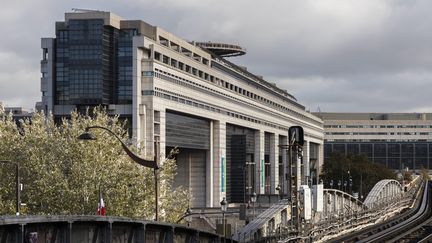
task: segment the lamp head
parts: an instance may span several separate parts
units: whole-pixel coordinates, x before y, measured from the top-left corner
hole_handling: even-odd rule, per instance
[[[96,138],[94,134],[90,132],[86,129],[86,131],[80,135],[78,137],[79,140],[96,140]]]
[[[188,215],[192,213],[192,211],[189,206],[186,210],[185,214]]]
[[[250,199],[251,199],[251,202],[255,203],[257,199],[257,194],[254,192],[253,192]]]
[[[224,197],[222,201],[220,203],[222,212],[226,212],[228,204],[225,197]]]

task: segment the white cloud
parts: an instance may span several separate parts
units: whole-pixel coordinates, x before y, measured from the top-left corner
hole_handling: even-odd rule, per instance
[[[74,7],[79,8],[111,11],[127,19],[142,19],[188,40],[229,42],[243,45],[248,51],[248,55],[232,60],[271,81],[276,81],[281,88],[285,88],[305,105],[313,110],[318,106],[327,111],[410,111],[429,109],[428,87],[432,84],[432,56],[431,33],[432,20],[429,16],[432,2],[428,0],[361,0],[272,0],[261,2],[242,0],[188,0],[180,1],[134,0],[116,1],[90,0],[67,1],[45,0],[38,2],[39,9],[23,0],[3,2],[0,11],[0,27],[3,33],[0,43],[0,100],[10,104],[31,107],[40,99],[39,85],[40,37],[54,36],[55,21],[62,21],[64,12]]]

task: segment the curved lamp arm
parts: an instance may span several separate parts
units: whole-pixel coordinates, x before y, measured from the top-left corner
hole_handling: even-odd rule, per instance
[[[123,149],[132,160],[141,165],[147,167],[155,169],[159,169],[156,160],[148,160],[141,158],[134,154],[118,136],[112,131],[105,127],[99,126],[90,126],[86,128],[86,132],[88,133],[90,129],[102,129],[106,131],[115,137],[121,144]],[[157,155],[156,155],[154,156],[159,156]]]

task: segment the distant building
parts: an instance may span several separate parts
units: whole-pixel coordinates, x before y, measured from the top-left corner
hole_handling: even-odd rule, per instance
[[[29,119],[32,117],[33,113],[33,112],[26,110],[21,107],[3,107],[1,103],[0,105],[0,109],[3,109],[6,115],[12,114],[13,119],[19,124],[19,120],[27,118]]]
[[[324,123],[325,138],[324,153],[325,159],[328,159],[332,152],[338,152],[344,154],[365,154],[371,161],[385,165],[390,168],[399,170],[407,167],[410,169],[432,168],[432,113],[328,113],[323,112],[315,114],[323,119]]]
[[[287,153],[278,146],[287,144],[288,128],[294,125],[301,125],[305,131],[304,163],[318,169],[322,159],[323,130],[321,119],[309,113],[292,95],[224,58],[228,56],[245,54],[244,50],[237,45],[203,42],[188,42],[160,28],[138,20],[124,20],[110,12],[82,10],[65,14],[65,20],[56,23],[55,38],[42,38],[41,84],[42,100],[38,106],[46,112],[52,112],[55,118],[68,117],[72,110],[84,111],[88,107],[101,105],[107,108],[110,114],[116,114],[129,121],[134,140],[145,145],[146,156],[153,156],[154,140],[160,141],[161,151],[166,153],[173,147],[179,147],[180,153],[177,157],[178,169],[175,184],[187,189],[193,194],[192,207],[219,207],[219,203],[224,196],[231,203],[245,203],[252,192],[263,195],[279,193],[278,188],[287,193]]]

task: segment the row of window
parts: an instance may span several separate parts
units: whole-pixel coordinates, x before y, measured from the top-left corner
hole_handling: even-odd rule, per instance
[[[324,125],[324,128],[432,128],[432,125]]]
[[[367,155],[368,159],[376,163],[381,163],[391,168],[397,169],[401,166],[403,168],[407,166],[411,168],[423,167],[428,168],[427,163],[432,161],[432,144],[424,143],[381,143],[361,144],[355,143],[337,144],[339,143],[331,144],[328,143],[324,145],[324,155],[326,159],[330,157],[331,153],[336,152],[344,154],[362,154]]]
[[[172,50],[176,51],[188,57],[205,65],[207,65],[209,64],[209,60],[181,46],[180,45],[173,42],[160,36],[159,37],[159,43],[164,46],[168,47]]]
[[[432,139],[405,139],[393,138],[391,139],[325,139],[326,142],[427,142],[432,141]]]
[[[419,135],[423,136],[432,135],[432,133],[426,132],[325,132],[325,135]]]
[[[214,107],[209,104],[200,102],[183,95],[178,94],[165,90],[159,88],[155,88],[156,91],[146,90],[142,91],[142,95],[154,95],[162,98],[167,99],[184,104],[211,111],[223,114],[229,116],[247,121],[266,126],[283,130],[288,131],[288,127],[282,127],[272,123],[243,114],[234,112],[227,110],[219,108]]]
[[[160,44],[169,48],[184,55],[207,66],[210,64],[209,60],[173,42],[161,36],[159,36],[159,42]],[[229,63],[228,61],[224,60],[223,61],[216,58],[215,61],[224,66],[226,66],[231,69],[235,69],[236,71],[241,73],[243,75],[257,82],[266,86],[271,86],[271,84],[265,83],[259,80],[256,80],[256,76],[252,75],[249,73],[242,70],[235,65]],[[296,99],[292,96],[284,92],[283,96],[287,96],[294,100]]]
[[[276,109],[281,111],[285,113],[290,113],[297,117],[301,117],[320,126],[318,122],[303,115],[278,103],[274,102],[254,93],[218,78],[208,74],[207,73],[185,64],[162,54],[155,52],[155,59],[170,66],[193,75],[206,81],[209,81],[214,84],[230,90],[239,94],[255,100],[261,103],[272,107],[272,109]],[[183,79],[175,75],[171,75],[176,78]],[[148,75],[143,73],[143,77],[144,76]],[[166,73],[168,75],[172,74]]]
[[[243,96],[249,97],[249,98],[260,101],[260,102],[277,108],[284,111],[288,112],[295,112],[290,109],[277,103],[247,90],[216,77],[200,70],[178,61],[165,55],[155,52],[155,59],[164,63],[171,66],[193,75],[204,80],[209,81],[213,83],[235,92]]]
[[[154,73],[151,71],[145,71],[143,72],[143,76],[149,77],[150,76],[155,75],[155,77],[163,79],[183,86],[187,86],[189,88],[197,90],[208,94],[213,95],[216,93],[227,98],[235,100],[242,102],[240,99],[234,97],[218,91],[213,89],[183,78],[175,76],[163,71],[156,69],[155,68],[156,72]],[[261,124],[260,122],[256,121],[253,120],[255,119],[244,118],[243,116],[233,113],[228,112],[227,111],[228,115],[238,118],[250,121]],[[267,124],[266,125],[274,128],[278,128],[282,130],[286,130],[286,128],[284,127],[277,126],[277,125],[264,122],[263,124]],[[249,104],[252,106],[257,107],[251,104]]]

